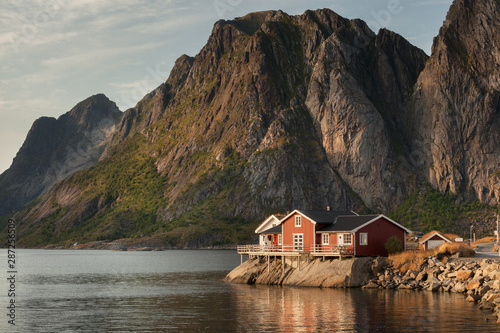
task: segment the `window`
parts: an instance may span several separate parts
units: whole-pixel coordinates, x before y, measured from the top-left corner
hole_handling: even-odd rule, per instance
[[[329,234],[327,233],[323,233],[322,236],[322,244],[324,245],[328,245],[329,243]]]
[[[367,245],[368,241],[368,233],[360,233],[360,245]]]
[[[278,234],[278,245],[282,245],[282,234]]]
[[[303,247],[303,234],[293,234],[293,250],[296,251],[302,251]]]
[[[343,236],[343,241],[344,245],[352,245],[352,235],[349,233],[345,233]]]
[[[302,216],[298,215],[296,216],[295,217],[295,226],[297,227],[301,227],[301,217]]]

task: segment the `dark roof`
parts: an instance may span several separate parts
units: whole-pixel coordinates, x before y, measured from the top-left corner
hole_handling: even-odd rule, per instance
[[[282,226],[281,224],[279,225],[274,227],[261,232],[259,233],[262,234],[275,234],[282,233]]]
[[[336,223],[327,226],[317,231],[318,232],[327,232],[346,231],[350,231],[357,228],[381,215],[363,215],[361,216],[351,215],[349,216],[338,216]]]
[[[317,223],[324,224],[329,224],[334,223],[337,217],[340,216],[357,216],[356,214],[351,211],[325,211],[303,210],[298,210],[298,212],[306,216]]]

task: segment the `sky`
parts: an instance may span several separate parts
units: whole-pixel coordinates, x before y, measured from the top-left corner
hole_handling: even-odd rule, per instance
[[[207,0],[152,0],[148,1],[130,0],[115,1],[101,0],[0,0],[0,173],[7,169],[24,141],[34,121],[43,116],[58,117],[72,109],[77,103],[95,94],[102,93],[115,102],[122,111],[134,106],[142,97],[165,81],[176,59],[183,54],[195,56],[205,44],[216,21],[223,19],[229,20],[256,11],[280,9],[291,15],[301,14],[308,9],[329,8],[348,19],[361,18],[376,32],[383,27],[398,33],[430,55],[432,42],[443,22],[453,0]]]

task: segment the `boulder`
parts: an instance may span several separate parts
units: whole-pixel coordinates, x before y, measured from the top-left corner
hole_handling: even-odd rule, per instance
[[[374,289],[379,287],[378,284],[372,281],[369,281],[367,284],[362,287],[362,288],[367,289]]]
[[[458,271],[456,277],[458,281],[463,282],[467,281],[472,275],[473,273],[473,271],[469,270],[461,270],[463,271]]]
[[[479,269],[477,271],[476,269],[473,279],[478,279],[482,277],[483,277],[483,270]]]
[[[498,301],[500,304],[500,294],[490,294],[490,296],[489,294],[487,298],[486,296],[486,301],[491,302],[491,303],[495,302],[498,297],[499,300]]]
[[[479,308],[482,310],[488,310],[490,311],[494,310],[495,306],[493,303],[486,301],[482,302],[481,301]]]
[[[479,296],[475,295],[469,295],[466,299],[467,301],[472,302],[477,302],[480,298]]]
[[[417,281],[424,281],[426,280],[428,275],[426,271],[420,271],[422,272],[418,273],[415,279]]]
[[[430,291],[437,291],[441,288],[442,282],[439,280],[435,278],[431,278],[428,282],[428,288],[426,288]]]
[[[477,292],[481,297],[485,296],[487,292],[491,289],[488,285],[484,285],[480,287],[479,287]]]
[[[399,289],[414,289],[414,288],[411,284],[407,284],[403,283],[401,284],[396,288]]]
[[[476,281],[471,281],[471,282],[467,284],[467,290],[474,290],[478,289],[481,285],[482,282],[479,280],[474,280]]]
[[[496,269],[491,269],[493,270],[489,271],[488,276],[491,280],[500,280],[500,270]]]
[[[454,287],[453,287],[451,291],[454,292],[460,293],[464,293],[467,289],[467,287],[465,283],[461,283],[460,282],[456,283]]]
[[[388,265],[387,259],[386,257],[382,257],[378,256],[380,257],[375,258],[371,266],[371,269],[374,275],[377,275],[385,269]]]
[[[452,288],[452,285],[445,285],[447,286],[442,286],[442,290],[446,292],[450,292]]]
[[[494,280],[492,284],[492,288],[498,290],[500,290],[500,280]],[[491,282],[490,283],[491,285]]]

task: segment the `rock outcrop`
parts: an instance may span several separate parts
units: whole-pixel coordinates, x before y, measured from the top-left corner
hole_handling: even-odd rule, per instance
[[[257,257],[246,261],[228,274],[225,278],[227,282],[250,284],[280,285],[310,287],[348,288],[355,287],[361,287],[373,276],[373,272],[372,268],[373,258],[359,258],[343,260],[328,260],[324,261],[318,258],[308,263],[302,262],[302,268],[286,264],[284,269],[279,255],[277,261],[272,259],[268,269],[267,259]]]
[[[110,101],[106,96],[99,94],[91,97],[79,103],[70,111],[56,119],[47,117],[42,117],[35,121],[27,136],[25,141],[13,161],[12,166],[0,176],[0,215],[11,213],[38,196],[47,192],[56,183],[77,171],[91,167],[98,161],[104,150],[108,137],[114,132],[115,126],[121,118],[122,113],[118,109],[115,103]]]
[[[500,198],[500,29],[500,2],[493,0],[478,1],[468,0],[456,0],[451,7],[444,24],[434,42],[431,56],[419,77],[407,113],[401,120],[411,137],[413,160],[417,174],[443,193],[459,193],[468,200],[476,198],[487,204],[496,205]]]

